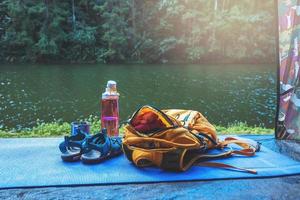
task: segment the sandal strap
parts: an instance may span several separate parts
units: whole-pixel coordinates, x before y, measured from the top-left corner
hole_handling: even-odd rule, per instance
[[[85,141],[89,138],[89,135],[86,133],[79,131],[76,135],[70,136],[66,136],[64,137],[64,141],[59,144],[59,148],[62,153],[64,153],[71,147],[75,147],[80,148],[80,149],[82,153],[82,146]],[[78,140],[80,136],[81,138],[83,135],[83,139],[79,140]],[[81,136],[80,135],[81,133]]]
[[[111,144],[111,149],[110,147],[111,151],[115,152],[113,151],[120,151],[118,150],[122,149],[122,141],[120,137],[113,137],[115,138],[110,138]]]
[[[63,143],[62,141],[59,145],[59,148],[62,153],[64,153],[68,151],[68,148],[75,147],[81,148],[80,149],[82,153],[82,145],[79,144],[75,142],[70,142],[70,141],[66,143],[64,140]]]
[[[83,147],[83,151],[86,153],[92,150],[96,150],[100,152],[104,155],[108,154],[110,149],[110,140],[109,142],[107,141],[108,139],[107,135],[103,133],[99,133],[87,139],[85,143],[84,141]],[[99,140],[101,141],[96,141]]]
[[[122,146],[121,139],[119,138],[113,138],[109,137],[105,134],[101,133],[99,133],[88,139],[84,144],[83,151],[86,153],[92,150],[95,150],[101,152],[102,156],[107,155],[112,152],[115,152],[120,150]],[[98,138],[101,137],[103,143],[97,143],[97,138]]]

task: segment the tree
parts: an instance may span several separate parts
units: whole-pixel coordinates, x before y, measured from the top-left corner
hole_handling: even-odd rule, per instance
[[[211,61],[228,62],[250,62],[254,60],[267,61],[275,57],[275,14],[273,1],[246,0],[242,1],[238,0],[164,0],[148,1],[126,0],[98,0],[94,1],[78,0],[61,1],[53,0],[36,1],[32,0],[23,1],[17,0],[2,0],[0,4],[0,43],[1,47],[0,56],[0,62],[38,62],[45,63],[49,62],[86,63],[138,62],[149,63],[174,62],[190,62],[195,63]]]

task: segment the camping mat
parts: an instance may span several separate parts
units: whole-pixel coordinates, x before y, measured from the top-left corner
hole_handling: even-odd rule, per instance
[[[257,170],[258,174],[256,175],[242,172],[223,169],[196,166],[185,172],[167,172],[153,167],[140,169],[133,166],[123,155],[96,165],[85,165],[80,162],[72,163],[66,163],[62,162],[58,148],[58,144],[62,141],[62,138],[34,138],[30,139],[0,139],[0,188],[36,187],[57,186],[94,185],[137,183],[169,182],[178,181],[212,180],[223,179],[250,178],[256,178],[271,177],[300,174],[300,163],[288,157],[275,152],[263,146],[256,156],[252,157],[234,156],[229,158],[216,160],[220,162],[239,167],[253,169]],[[255,139],[272,140],[271,136],[256,136]]]

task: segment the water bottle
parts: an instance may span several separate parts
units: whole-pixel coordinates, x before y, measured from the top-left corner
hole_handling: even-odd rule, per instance
[[[115,81],[111,80],[107,82],[107,86],[105,91],[102,95],[101,102],[101,129],[106,129],[107,131],[108,136],[118,136],[119,132],[119,94],[117,91],[117,85]]]

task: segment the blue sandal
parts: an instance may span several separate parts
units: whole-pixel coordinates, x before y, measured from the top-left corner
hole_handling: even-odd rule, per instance
[[[83,152],[84,152],[81,156],[81,161],[86,164],[93,164],[98,163],[110,158],[121,154],[122,152],[122,142],[120,137],[109,137],[108,138],[106,129],[103,129],[102,132],[95,135],[89,138],[84,142],[83,147]]]
[[[76,131],[78,132],[74,135],[70,136],[66,136],[65,135],[64,140],[61,144],[60,142],[59,148],[61,152],[61,156],[62,160],[68,162],[72,162],[80,160],[80,158],[83,152],[83,147],[82,149],[83,144],[87,139],[91,137],[89,134],[81,131]]]

